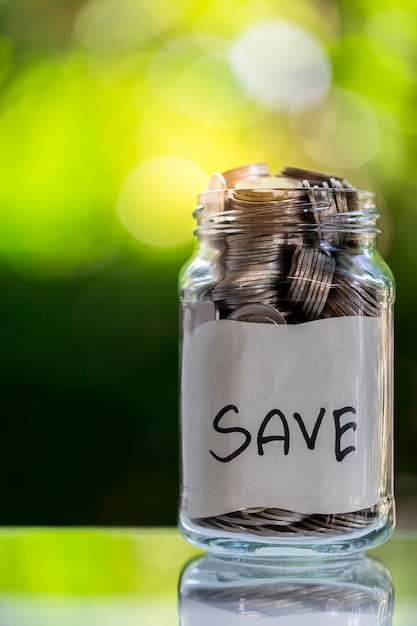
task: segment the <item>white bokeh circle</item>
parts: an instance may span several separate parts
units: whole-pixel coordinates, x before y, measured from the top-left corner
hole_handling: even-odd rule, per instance
[[[296,97],[305,91],[319,87],[325,90],[330,85],[332,74],[331,64],[327,54],[320,42],[314,35],[298,24],[283,20],[273,20],[255,24],[246,30],[230,45],[229,60],[233,75],[243,90],[247,97],[269,109],[283,111],[288,110]]]

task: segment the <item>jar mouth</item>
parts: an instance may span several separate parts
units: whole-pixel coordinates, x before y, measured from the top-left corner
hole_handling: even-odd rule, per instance
[[[224,233],[246,231],[266,232],[271,229],[289,231],[357,231],[378,234],[380,230],[375,226],[380,215],[376,205],[376,195],[372,192],[364,190],[350,189],[317,188],[308,190],[303,187],[292,188],[240,189],[212,190],[201,192],[198,196],[199,203],[193,214],[197,222],[196,235],[220,231]]]
[[[224,189],[209,189],[198,192],[197,196],[199,199],[203,196],[218,195],[222,195],[238,191],[249,191],[262,193],[263,191],[268,192],[278,192],[289,197],[293,196],[296,197],[301,192],[305,194],[309,189],[301,185],[300,185],[296,187],[278,187],[280,186],[268,187],[250,186],[243,188],[231,187]],[[352,187],[346,188],[336,188],[330,187],[324,188],[316,187],[317,190],[328,193],[332,193],[337,192],[348,195],[351,194],[358,194],[365,195],[369,197],[376,198],[376,194],[370,190],[360,189]]]

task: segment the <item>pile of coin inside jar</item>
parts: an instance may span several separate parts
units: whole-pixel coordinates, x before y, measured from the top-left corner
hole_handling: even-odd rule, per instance
[[[195,214],[199,229],[204,230],[213,247],[218,250],[220,270],[218,280],[201,299],[209,299],[214,303],[216,319],[228,319],[250,322],[277,324],[297,324],[330,317],[358,315],[378,317],[381,297],[378,281],[360,281],[360,275],[373,273],[365,255],[354,255],[355,268],[343,253],[344,248],[359,245],[360,237],[350,223],[349,216],[356,213],[359,197],[363,205],[363,192],[357,190],[346,180],[333,175],[294,167],[286,167],[274,177],[265,163],[253,163],[222,173],[215,173],[210,181],[209,190],[201,195],[204,206],[197,207]],[[377,506],[351,513],[323,514],[306,514],[273,508],[260,507],[229,512],[213,517],[194,520],[201,526],[219,530],[265,536],[341,534],[362,529],[372,523],[377,514]],[[223,194],[209,194],[216,190],[224,190]]]
[[[355,244],[354,235],[351,231],[343,233],[343,220],[348,223],[347,214],[356,212],[358,193],[346,180],[324,173],[293,167],[285,167],[278,176],[271,176],[267,164],[256,163],[240,167],[221,174],[215,173],[210,182],[210,189],[224,189],[227,194],[215,221],[210,214],[211,229],[227,230],[227,238],[217,243],[222,255],[223,276],[211,293],[211,299],[215,302],[220,317],[250,321],[262,321],[274,323],[296,323],[334,316],[353,315],[378,316],[378,289],[365,288],[355,281],[350,268],[345,267],[341,248],[349,243]],[[357,257],[358,273],[369,271],[365,257]],[[294,224],[300,225],[299,233],[294,232]]]

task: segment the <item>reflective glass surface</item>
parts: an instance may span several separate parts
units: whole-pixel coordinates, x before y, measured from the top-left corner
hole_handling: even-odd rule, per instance
[[[188,545],[175,529],[118,530],[114,529],[2,529],[0,540],[0,625],[5,626],[131,626],[165,626],[179,624],[183,626],[244,626],[256,619],[265,619],[264,624],[362,626],[411,626],[417,623],[417,531],[397,531],[385,545],[371,551],[364,557],[341,561],[282,562],[266,560],[253,561],[218,559]]]

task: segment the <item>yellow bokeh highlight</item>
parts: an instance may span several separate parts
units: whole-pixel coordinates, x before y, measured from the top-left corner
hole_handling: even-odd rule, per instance
[[[195,162],[180,156],[172,155],[157,155],[140,162],[129,172],[121,188],[117,204],[118,215],[125,228],[139,241],[144,245],[160,248],[170,248],[184,244],[192,238],[193,225],[192,212],[196,202],[196,194],[207,187],[208,173]]]

